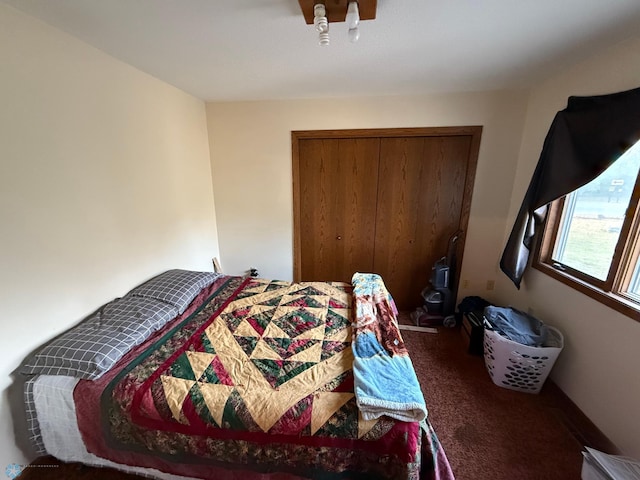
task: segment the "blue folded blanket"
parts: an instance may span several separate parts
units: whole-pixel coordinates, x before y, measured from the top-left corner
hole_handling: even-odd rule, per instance
[[[364,419],[369,420],[385,415],[406,422],[420,422],[426,418],[427,412],[425,401],[414,369],[398,328],[395,305],[380,276],[375,274],[355,273],[352,279],[356,309],[356,316],[352,346],[355,359],[353,368],[356,400]]]

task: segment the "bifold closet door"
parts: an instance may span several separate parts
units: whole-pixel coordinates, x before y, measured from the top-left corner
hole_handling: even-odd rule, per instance
[[[354,272],[371,272],[373,268],[378,182],[378,170],[380,139],[376,138],[347,139],[304,139],[299,141],[299,186],[300,216],[299,225],[300,247],[300,278],[305,281],[339,281],[350,282]]]
[[[440,258],[446,255],[449,237],[462,227],[461,218],[471,140],[471,136],[448,136],[387,138],[381,139],[376,222],[376,236],[373,271],[380,274],[400,309],[411,309],[421,304],[421,290],[428,285],[432,265]]]

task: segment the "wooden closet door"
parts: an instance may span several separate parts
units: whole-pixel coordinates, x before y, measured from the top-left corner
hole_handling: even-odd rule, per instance
[[[371,272],[373,267],[379,151],[380,140],[376,138],[356,139],[302,139],[299,144],[300,252],[301,281],[341,281],[350,282],[354,271]]]
[[[422,304],[421,290],[428,285],[432,264],[447,254],[448,240],[459,228],[466,228],[461,222],[466,175],[471,143],[471,136],[436,136],[430,137],[381,138],[379,177],[376,223],[376,239],[373,270],[382,276],[399,309],[407,310]]]

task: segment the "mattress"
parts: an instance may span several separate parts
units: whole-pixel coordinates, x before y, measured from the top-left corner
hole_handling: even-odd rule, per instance
[[[100,467],[108,467],[150,478],[155,478],[165,480],[195,480],[189,477],[178,476],[152,469],[119,464],[88,452],[84,443],[78,426],[73,393],[79,379],[68,376],[40,375],[32,380],[32,403],[38,424],[38,432],[31,435],[37,437],[41,445],[41,453],[46,453],[66,462],[77,462],[88,465]]]

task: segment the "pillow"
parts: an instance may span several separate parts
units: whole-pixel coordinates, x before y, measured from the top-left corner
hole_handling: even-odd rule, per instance
[[[133,347],[143,342],[153,333],[178,315],[177,309],[173,306],[157,300],[139,297],[124,297],[107,304],[96,314],[49,342],[25,361],[20,371],[24,374],[65,375],[83,379],[94,380],[99,378]]]
[[[219,273],[182,270],[174,269],[163,273],[130,291],[127,295],[151,298],[165,302],[175,306],[180,314],[185,311],[188,306],[203,288],[207,287],[213,283],[220,275]]]
[[[152,333],[161,328],[168,322],[178,315],[177,308],[165,302],[150,298],[130,296],[117,299],[103,307],[99,313],[101,316],[101,326],[112,328],[125,335],[137,335],[141,333],[147,337]]]

